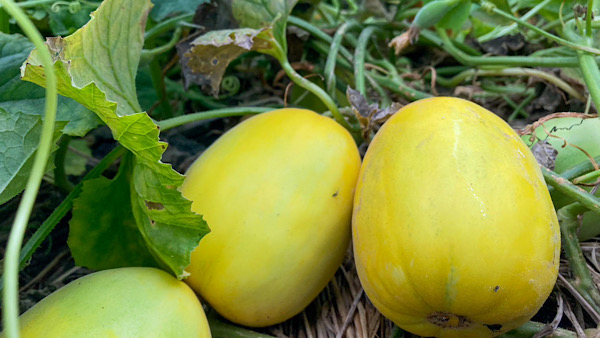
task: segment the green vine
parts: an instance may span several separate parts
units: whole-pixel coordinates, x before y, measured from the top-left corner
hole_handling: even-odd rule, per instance
[[[588,210],[586,207],[579,203],[573,203],[558,210],[557,214],[559,220],[562,238],[563,248],[566,256],[569,262],[570,268],[575,278],[570,282],[573,286],[594,309],[595,311],[600,313],[600,293],[596,287],[591,275],[589,271],[578,240],[577,234],[580,224],[578,216]]]
[[[557,190],[582,204],[582,205],[595,213],[600,214],[600,199],[577,186],[558,174],[544,167],[541,167],[542,173],[547,183]]]
[[[356,90],[360,92],[364,96],[366,96],[365,80],[364,71],[364,66],[365,56],[367,48],[367,43],[370,38],[377,28],[374,26],[369,26],[363,30],[359,36],[357,47],[355,50],[354,61],[355,61],[354,68],[355,84]]]
[[[330,46],[330,51],[328,55],[326,60],[324,72],[326,83],[327,90],[330,96],[333,98],[335,97],[336,83],[335,67],[336,63],[336,59],[343,39],[347,31],[358,27],[357,23],[351,22],[346,22],[340,26],[334,36]]]
[[[438,77],[438,82],[444,86],[449,87],[455,87],[467,79],[476,76],[512,76],[535,77],[542,79],[550,83],[563,90],[573,97],[585,102],[586,98],[579,92],[562,79],[550,73],[535,69],[525,68],[503,68],[501,69],[469,69],[462,72],[450,79],[445,79]]]
[[[589,46],[579,44],[575,42],[569,41],[547,32],[528,22],[509,13],[507,13],[497,8],[493,3],[486,1],[482,1],[482,7],[487,11],[498,15],[506,19],[510,20],[535,32],[542,36],[547,38],[562,45],[564,45],[580,51],[584,51],[593,54],[600,55],[600,50]]]
[[[577,57],[561,56],[550,57],[534,56],[495,56],[491,57],[481,56],[475,56],[469,55],[454,46],[454,44],[443,29],[436,29],[437,34],[427,30],[420,31],[420,36],[433,43],[447,52],[458,61],[464,65],[473,66],[505,66],[528,67],[579,67],[579,62]]]
[[[3,323],[6,336],[10,338],[19,337],[19,330],[18,317],[19,313],[18,296],[18,278],[19,254],[25,231],[47,163],[51,148],[57,109],[57,81],[50,52],[44,43],[44,39],[25,13],[11,0],[0,0],[1,5],[10,14],[39,51],[39,57],[44,69],[46,80],[45,114],[38,148],[36,152],[33,165],[10,232],[4,260],[4,266]]]

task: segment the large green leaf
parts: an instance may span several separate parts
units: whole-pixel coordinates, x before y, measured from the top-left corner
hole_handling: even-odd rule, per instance
[[[431,27],[437,25],[447,17],[455,8],[461,4],[461,0],[432,0],[423,5],[423,6],[416,15],[411,25],[418,27],[419,29],[423,29]]]
[[[146,247],[144,239],[137,227],[131,206],[131,194],[127,175],[131,168],[127,161],[122,161],[121,167],[116,177],[112,180],[102,177],[84,182],[81,194],[74,202],[68,241],[69,247],[77,265],[97,270],[131,266],[156,266],[155,260]]]
[[[206,91],[216,96],[219,91],[221,81],[228,65],[239,56],[244,53],[252,50],[261,52],[265,52],[272,48],[272,31],[270,28],[266,29],[241,28],[233,30],[222,30],[212,31],[205,34],[186,44],[180,44],[178,48],[183,67],[184,77],[184,83],[187,88],[192,83],[199,85]]]
[[[24,188],[29,177],[29,173],[33,164],[34,157],[42,130],[42,121],[40,116],[24,114],[20,112],[9,112],[0,107],[0,204],[4,203],[21,192]],[[57,127],[53,139],[55,142],[61,135]],[[51,160],[48,164],[48,170],[53,168]],[[52,151],[56,150],[55,146]]]
[[[147,114],[142,112],[137,99],[135,87],[135,77],[143,43],[144,24],[152,4],[147,0],[130,1],[126,0],[105,0],[86,25],[68,37],[48,39],[47,45],[55,60],[54,66],[58,79],[59,93],[74,99],[96,113],[110,128],[115,139],[134,154],[136,171],[151,171],[162,184],[151,186],[152,182],[133,179],[132,204],[138,227],[144,236],[146,223],[161,222],[164,226],[145,237],[149,250],[180,279],[185,275],[184,269],[189,263],[191,255],[201,237],[209,231],[202,217],[191,212],[191,202],[183,198],[177,189],[184,179],[168,165],[160,161],[167,144],[159,141],[159,131],[157,126]],[[23,79],[42,85],[46,83],[37,52],[33,50],[23,68]],[[142,213],[136,213],[136,205],[156,202],[165,206],[159,216],[149,208],[142,209]],[[147,197],[136,192],[155,189],[152,193],[164,199],[149,201]],[[156,245],[163,236],[172,239],[167,248]],[[176,247],[179,255],[174,263],[172,246]],[[164,223],[164,219],[169,219],[169,223]],[[178,231],[181,227],[187,231]]]
[[[180,194],[177,188],[183,182],[183,178],[174,176],[168,179],[158,174],[150,167],[138,162],[134,169],[132,183],[132,205],[134,214],[141,232],[146,240],[149,250],[164,264],[182,271],[190,262],[188,248],[195,248],[204,234],[210,230],[203,220],[201,226],[202,233],[198,231],[196,216],[189,213],[189,204],[172,203]],[[173,218],[172,215],[178,215],[178,218]]]
[[[443,19],[438,22],[437,26],[443,28],[448,29],[452,29],[455,31],[459,31],[464,27],[462,27],[469,17],[472,5],[471,0],[462,0],[457,6],[452,8]]]
[[[0,32],[0,107],[11,112],[20,112],[24,114],[41,116],[44,112],[45,89],[28,82],[22,81],[20,77],[20,68],[33,48],[33,44],[26,38],[17,34],[9,35]],[[68,122],[62,130],[63,133],[73,136],[82,136],[95,127],[101,122],[95,114],[70,98],[59,97],[57,116],[57,122]]]
[[[44,109],[45,90],[38,86],[20,79],[20,66],[27,57],[33,46],[25,37],[17,34],[11,35],[0,33],[0,164],[0,205],[20,193],[24,189],[32,165],[35,152],[37,148]],[[67,134],[75,136],[82,136],[101,122],[95,114],[71,99],[59,96],[57,116],[58,126],[55,139],[59,137],[61,132]],[[52,168],[52,162],[47,167]]]

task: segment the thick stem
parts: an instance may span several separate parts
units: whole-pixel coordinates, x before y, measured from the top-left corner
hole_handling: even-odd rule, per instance
[[[178,27],[172,35],[170,40],[166,44],[150,49],[143,49],[140,57],[145,60],[153,58],[156,56],[166,52],[172,49],[180,40],[182,29]]]
[[[574,179],[573,178],[573,183],[575,184],[588,183],[596,181],[596,180],[600,175],[600,170],[596,170],[598,171],[593,171],[589,173],[585,174]]]
[[[592,21],[594,6],[594,0],[588,0],[587,10],[586,17],[586,27],[585,36],[589,39],[593,38]]]
[[[169,42],[164,45],[156,47],[156,42],[153,35],[148,35],[149,37],[145,41],[148,46],[153,49],[143,49],[140,56],[140,61],[145,60],[145,62],[149,62],[150,73],[153,87],[158,97],[160,110],[156,117],[160,119],[173,116],[173,110],[169,102],[164,78],[162,69],[156,56],[157,56],[173,48],[179,40],[181,36],[181,29],[179,26],[173,34]]]
[[[158,116],[153,114],[154,117],[159,118],[169,117],[173,116],[173,112],[168,100],[166,88],[162,74],[162,70],[158,61],[156,58],[153,58],[149,65],[152,84],[160,103],[159,105],[160,109]]]
[[[432,95],[424,92],[419,91],[407,85],[401,80],[379,75],[373,72],[370,72],[369,75],[371,77],[381,85],[387,88],[392,91],[401,95],[407,99],[413,101],[422,99],[432,97]]]
[[[354,63],[355,89],[361,93],[362,95],[366,97],[366,92],[364,70],[364,64],[367,47],[366,46],[371,36],[374,32],[376,28],[373,26],[369,26],[360,33],[358,41],[354,56]]]
[[[533,31],[534,31],[540,35],[545,37],[562,45],[570,47],[577,50],[584,51],[598,55],[600,55],[600,50],[592,47],[575,43],[561,38],[545,31],[528,22],[509,13],[505,13],[505,12],[499,9],[493,4],[484,0],[482,5],[495,14],[512,21]]]
[[[600,71],[597,63],[594,57],[588,53],[578,51],[578,55],[581,69],[584,79],[587,88],[589,92],[593,102],[596,108],[596,111],[600,111]]]
[[[263,107],[234,107],[230,108],[216,109],[207,111],[184,115],[160,121],[156,122],[162,132],[172,128],[192,122],[225,117],[258,114],[273,110],[275,108]]]
[[[333,38],[321,30],[317,27],[306,21],[291,15],[288,19],[288,23],[298,27],[308,32],[312,35],[329,44],[332,44]],[[352,55],[344,46],[340,46],[340,54],[348,61],[352,62]]]
[[[57,82],[51,55],[40,33],[22,10],[11,0],[0,0],[0,3],[9,14],[14,17],[23,31],[38,50],[40,60],[43,66],[46,79],[46,89],[45,114],[38,148],[35,155],[34,162],[11,229],[4,259],[4,286],[3,309],[3,321],[6,336],[10,338],[19,337],[19,331],[18,278],[19,254],[26,227],[30,217],[51,150],[57,106]]]
[[[592,277],[585,261],[577,236],[577,230],[579,227],[579,221],[578,216],[588,209],[579,203],[573,203],[558,210],[557,214],[559,220],[562,238],[563,248],[566,258],[568,259],[571,270],[575,278],[571,283],[576,290],[581,294],[594,309],[595,311],[600,312],[600,293],[593,282]]]
[[[495,38],[503,36],[507,36],[514,32],[518,26],[516,23],[512,23],[511,25],[497,28],[493,30],[489,33],[485,34],[478,38],[478,42],[486,42]],[[536,14],[553,0],[544,0],[538,4],[521,17],[523,21],[524,20],[528,20]]]
[[[520,103],[513,106],[514,110],[514,111],[509,117],[507,122],[511,122],[515,120],[519,114],[523,115],[525,117],[529,117],[529,115],[523,108],[531,102],[536,96],[535,90],[531,92],[530,93],[529,92],[525,98],[520,100]],[[505,100],[510,103],[510,99],[506,96]],[[524,90],[524,94],[528,93]]]
[[[572,180],[576,178],[594,170],[594,167],[591,161],[586,161],[568,170],[561,173],[560,176],[568,180]],[[598,156],[594,158],[594,162],[599,163],[600,161],[600,156]]]
[[[299,86],[307,90],[312,93],[316,96],[322,101],[332,114],[335,120],[341,125],[352,133],[353,135],[357,133],[357,131],[353,130],[348,123],[341,114],[338,109],[332,98],[320,87],[312,82],[303,77],[295,71],[287,59],[287,58],[279,60],[281,65],[283,69],[293,82]]]
[[[590,210],[600,215],[600,199],[575,185],[563,177],[552,171],[544,167],[541,167],[542,173],[547,183],[559,191],[577,201]]]
[[[544,80],[558,87],[573,97],[585,102],[586,98],[566,82],[554,75],[540,70],[527,68],[506,68],[502,69],[470,69],[460,73],[450,79],[442,82],[444,86],[455,87],[467,79],[474,76],[515,76],[536,77]]]
[[[336,83],[335,68],[337,55],[342,43],[342,41],[347,31],[358,26],[354,23],[350,22],[346,22],[339,27],[334,36],[332,42],[330,46],[330,50],[325,64],[324,73],[326,81],[326,86],[329,93],[330,97],[335,98]]]
[[[444,30],[437,28],[437,35],[433,32],[426,30],[420,31],[420,36],[446,51],[462,64],[472,66],[505,66],[528,67],[578,67],[579,63],[577,57],[546,57],[524,56],[497,56],[493,57],[481,56],[471,56],[456,48]]]
[[[158,35],[174,28],[175,27],[179,26],[181,22],[187,22],[192,20],[195,14],[184,14],[179,16],[174,17],[161,22],[145,32],[144,37],[145,40],[149,40]]]

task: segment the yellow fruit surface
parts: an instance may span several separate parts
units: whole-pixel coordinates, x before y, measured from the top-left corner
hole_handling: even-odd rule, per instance
[[[87,275],[76,280],[51,294],[38,303],[20,317],[20,337],[43,338],[63,337],[67,338],[104,337],[187,337],[210,338],[211,334],[203,308],[193,291],[185,284],[162,270],[137,267],[106,270]]]
[[[424,336],[451,337],[485,337],[499,334],[520,326],[535,314],[551,292],[557,276],[560,250],[560,235],[556,215],[539,167],[529,149],[503,120],[487,110],[471,102],[457,98],[439,97],[415,102],[404,107],[389,119],[379,131],[367,151],[358,181],[353,214],[353,239],[355,258],[360,280],[369,298],[383,314],[405,330]]]
[[[188,171],[181,191],[184,196],[193,201],[192,210],[203,215],[212,231],[200,241],[198,248],[193,252],[191,264],[186,270],[191,274],[185,281],[223,316],[236,323],[257,327],[279,323],[301,312],[325,286],[338,268],[349,245],[352,201],[360,164],[358,150],[350,134],[333,120],[310,111],[298,109],[281,109],[256,116],[244,121],[222,136],[201,155]]]

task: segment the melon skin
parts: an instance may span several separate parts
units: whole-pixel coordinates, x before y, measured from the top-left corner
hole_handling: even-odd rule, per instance
[[[211,334],[205,313],[200,302],[192,290],[185,284],[164,271],[154,268],[130,267],[100,271],[84,276],[72,282],[51,294],[20,316],[20,335],[25,338],[86,337],[190,337],[210,338]]]
[[[360,165],[360,157],[357,146],[348,131],[331,119],[308,110],[288,108],[264,113],[247,119],[223,135],[202,154],[189,169],[181,189],[183,196],[192,201],[192,210],[202,215],[211,229],[192,254],[191,265],[185,269],[191,274],[185,281],[221,315],[233,322],[252,327],[264,327],[282,322],[301,312],[331,280],[341,263],[350,243],[352,202]]]
[[[424,336],[449,337],[477,337],[496,336],[522,325],[536,313],[550,294],[557,278],[560,250],[560,231],[554,208],[537,162],[527,147],[509,125],[492,113],[474,103],[456,98],[438,97],[414,102],[404,107],[389,119],[375,136],[366,153],[358,180],[353,213],[353,246],[358,275],[368,297],[382,314],[407,331]]]

